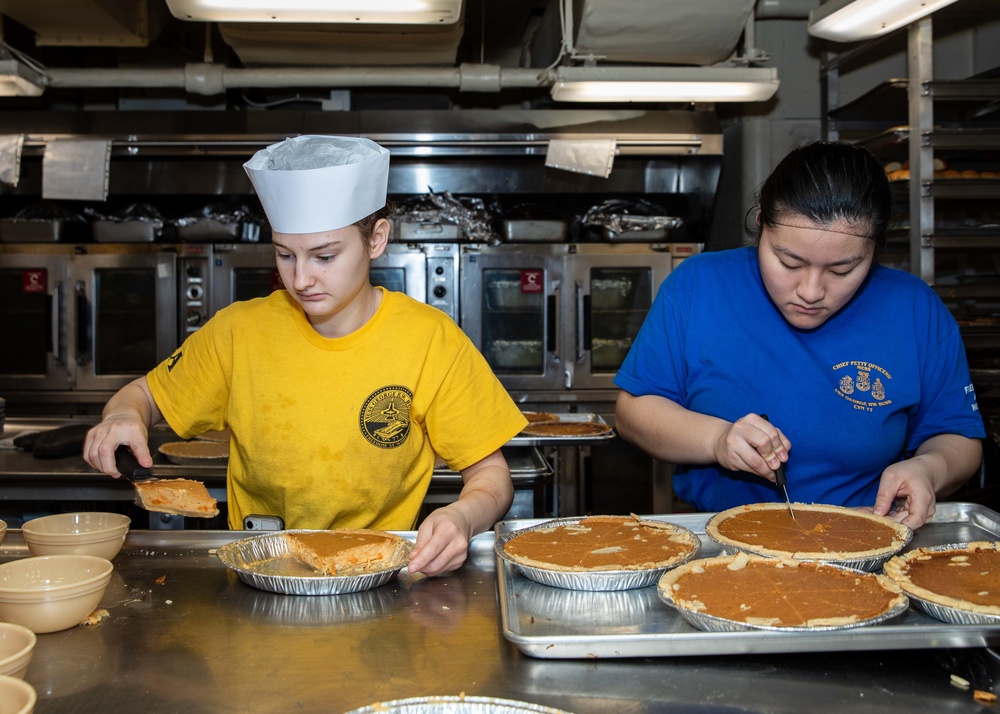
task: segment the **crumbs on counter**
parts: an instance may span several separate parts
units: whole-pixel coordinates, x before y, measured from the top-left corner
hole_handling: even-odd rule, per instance
[[[994,704],[997,700],[997,695],[991,692],[976,689],[974,692],[974,697],[975,701],[986,704]]]
[[[952,685],[962,689],[969,689],[970,685],[969,681],[955,674],[950,674],[950,682]]]
[[[164,584],[166,580],[166,575],[163,575],[155,579],[155,582],[160,585]]]
[[[105,609],[99,609],[94,611],[79,624],[89,626],[95,626],[109,616],[109,611]]]

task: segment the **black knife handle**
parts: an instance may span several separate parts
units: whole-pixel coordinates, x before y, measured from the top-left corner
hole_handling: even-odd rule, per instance
[[[779,466],[774,471],[777,486],[785,486],[787,483],[787,477],[785,471],[784,465],[779,462]],[[770,423],[768,416],[762,413],[759,416]]]
[[[149,468],[141,466],[132,451],[126,444],[122,444],[115,451],[116,467],[125,479],[132,482],[151,478],[152,474]]]

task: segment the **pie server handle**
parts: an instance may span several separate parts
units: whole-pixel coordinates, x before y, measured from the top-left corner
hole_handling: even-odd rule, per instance
[[[787,489],[787,476],[785,471],[784,464],[780,463],[774,471],[776,484],[782,488],[791,518],[795,519],[794,511],[792,509]],[[769,422],[767,415],[762,413],[760,415],[764,420]]]
[[[146,480],[152,478],[152,474],[149,468],[141,466],[132,451],[126,444],[122,444],[115,451],[116,466],[122,477],[131,482]]]

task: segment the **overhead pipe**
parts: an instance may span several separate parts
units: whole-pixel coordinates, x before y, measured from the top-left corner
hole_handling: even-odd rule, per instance
[[[407,68],[367,67],[333,68],[302,67],[276,68],[231,68],[215,63],[190,63],[181,68],[133,69],[102,69],[46,68],[46,86],[53,89],[112,88],[179,88],[193,94],[218,95],[229,89],[264,88],[349,87],[424,87],[453,88],[465,92],[496,92],[510,88],[547,88],[554,83],[554,73],[543,69],[506,68],[487,64],[465,64],[452,68]]]

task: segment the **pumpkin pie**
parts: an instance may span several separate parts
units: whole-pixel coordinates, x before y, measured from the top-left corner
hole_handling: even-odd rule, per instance
[[[885,563],[885,573],[900,585],[905,593],[940,606],[978,614],[1000,616],[1000,543],[989,541],[915,549],[905,554],[894,557]]]
[[[203,482],[186,479],[154,479],[135,481],[136,504],[150,511],[172,514],[188,517],[213,517],[219,514],[217,502],[210,494]]]
[[[643,520],[635,516],[593,516],[561,522],[555,521],[519,532],[503,543],[502,550],[507,557],[517,564],[540,569],[567,572],[585,572],[643,570],[669,567],[693,557],[700,548],[700,541],[696,535],[684,527],[661,521]]]
[[[559,421],[559,418],[557,414],[547,412],[525,411],[521,411],[522,414],[527,420],[531,424],[554,422]]]
[[[728,550],[744,551],[766,556],[838,562],[849,561],[882,561],[900,551],[912,538],[912,529],[889,518],[850,508],[816,504],[792,504],[795,516],[793,520],[785,503],[760,503],[742,506],[720,512],[712,517],[706,525],[707,535]]]
[[[578,422],[564,421],[559,422],[530,423],[521,431],[524,435],[544,437],[566,437],[599,436],[611,433],[611,426],[594,422]]]
[[[721,629],[710,618],[716,618],[748,628],[844,628],[871,624],[904,611],[909,602],[897,584],[885,576],[853,570],[821,562],[807,562],[783,558],[763,557],[743,552],[733,555],[691,561],[665,573],[658,582],[658,594],[663,601],[677,608],[686,619],[700,629]]]
[[[290,553],[315,569],[330,575],[355,575],[385,570],[402,565],[409,550],[409,541],[397,535],[382,531],[364,529],[343,528],[326,531],[289,531],[284,534]]]

